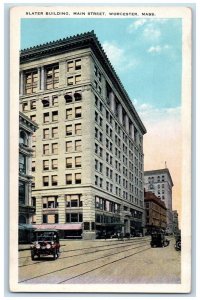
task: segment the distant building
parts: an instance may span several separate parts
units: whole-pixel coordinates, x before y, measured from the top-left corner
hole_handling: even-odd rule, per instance
[[[179,225],[178,218],[178,214],[177,210],[173,210],[172,212],[173,218],[173,233],[175,234],[179,233]]]
[[[152,192],[164,202],[167,208],[167,229],[166,229],[169,233],[173,233],[173,226],[172,205],[172,192],[173,182],[169,171],[166,167],[165,169],[154,170],[146,171],[144,173],[144,187],[146,191],[150,191]]]
[[[18,196],[19,202],[19,241],[23,241],[25,237],[24,232],[28,227],[28,226],[34,222],[35,211],[36,211],[35,207],[35,203],[32,203],[31,198],[31,193],[33,178],[31,174],[32,164],[32,157],[33,153],[32,146],[32,137],[37,127],[36,123],[32,121],[20,111],[19,116],[19,198]]]
[[[147,132],[122,84],[109,61],[94,32],[89,32],[64,39],[22,50],[20,54],[20,109],[39,125],[34,144],[34,158],[33,162],[35,181],[32,197],[36,204],[36,224],[38,228],[56,228],[60,230],[63,237],[82,237],[86,239],[94,239],[98,233],[105,230],[115,232],[119,230],[128,233],[135,228],[140,229],[144,228],[143,161],[143,135]]]
[[[146,217],[146,228],[147,232],[151,233],[152,230],[156,230],[161,229],[166,230],[167,224],[167,209],[165,203],[152,192],[145,192],[144,194],[144,198]]]

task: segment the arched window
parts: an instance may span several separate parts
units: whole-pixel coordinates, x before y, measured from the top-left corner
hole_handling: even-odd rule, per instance
[[[43,107],[49,107],[50,104],[48,99],[43,99],[42,101]]]
[[[25,146],[28,146],[28,136],[24,131],[20,131],[20,134],[19,143]]]
[[[66,103],[68,103],[72,102],[73,98],[72,100],[72,94],[70,93],[71,94],[67,93],[69,94],[65,94],[64,98],[65,98]]]
[[[75,101],[79,101],[82,100],[82,94],[79,92],[75,92],[74,95]]]

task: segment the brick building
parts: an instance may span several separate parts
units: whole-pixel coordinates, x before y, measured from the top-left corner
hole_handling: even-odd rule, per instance
[[[157,230],[161,229],[166,230],[167,224],[167,209],[164,202],[153,193],[151,192],[145,192],[144,194],[144,198],[146,217],[146,229],[149,233],[153,230]]]
[[[36,224],[38,228],[56,228],[61,230],[64,237],[76,236],[86,239],[93,239],[99,231],[105,230],[113,232],[117,230],[128,232],[136,226],[140,228],[144,227],[143,165],[143,136],[146,130],[122,84],[109,61],[102,47],[93,31],[20,51],[20,110],[39,125],[33,146],[34,152],[32,163],[32,169],[35,179],[32,198],[36,203]]]

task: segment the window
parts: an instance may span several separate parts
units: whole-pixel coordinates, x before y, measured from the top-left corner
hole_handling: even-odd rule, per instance
[[[72,157],[68,157],[67,159],[66,157],[66,168],[72,168]]]
[[[76,173],[75,176],[75,184],[80,184],[81,182],[81,173]]]
[[[58,176],[56,175],[52,175],[51,178],[52,182],[52,186],[57,186],[58,182]]]
[[[95,128],[95,138],[99,139],[98,138],[98,130],[99,129]]]
[[[28,109],[28,104],[29,103],[25,102],[23,103],[22,104],[22,111],[27,111]]]
[[[66,109],[66,118],[67,120],[71,120],[72,118],[72,109],[70,108],[71,109]]]
[[[43,209],[52,208],[56,208],[58,207],[57,196],[49,196],[47,197],[42,197]]]
[[[76,91],[74,94],[75,101],[78,101],[82,100],[82,96],[81,91]]]
[[[35,122],[36,120],[36,115],[32,115],[31,114],[30,119]]]
[[[66,136],[68,136],[72,135],[72,125],[66,125]]]
[[[54,106],[58,106],[58,96],[56,95],[52,97],[52,105]]]
[[[43,170],[49,170],[49,160],[43,160]]]
[[[75,118],[80,118],[82,116],[81,107],[76,107],[75,110]]]
[[[38,76],[37,71],[32,71],[30,72],[25,74],[25,94],[27,94],[36,93],[37,91]]]
[[[82,145],[81,140],[76,140],[75,143],[75,151],[81,151],[82,149]]]
[[[43,176],[43,186],[49,186],[49,177],[47,176]]]
[[[77,135],[81,135],[82,131],[82,127],[81,124],[75,124],[75,134]]]
[[[66,93],[64,97],[66,102],[67,103],[71,103],[73,101],[72,94],[73,93],[67,93],[67,95]]]
[[[35,157],[36,155],[36,146],[34,145],[32,146],[32,150],[33,152],[32,157]]]
[[[59,66],[57,65],[53,66],[51,66],[46,68],[46,89],[51,89],[60,87],[59,86]]]
[[[102,142],[103,140],[103,135],[100,131],[99,133],[99,141]]]
[[[66,141],[66,152],[72,152],[72,141],[68,141],[67,143]]]
[[[69,77],[67,79],[67,85],[69,86],[73,85],[73,78],[74,80],[73,76]]]
[[[52,146],[52,154],[58,154],[58,144],[57,143],[53,143]]]
[[[53,127],[52,130],[52,138],[58,138],[58,127]]]
[[[47,129],[43,129],[43,139],[49,139],[49,128],[45,128]]]
[[[68,61],[67,64],[67,71],[69,72],[73,71],[73,61]]]
[[[72,194],[70,195],[65,195],[66,205],[66,207],[82,207],[82,202],[80,198],[80,195],[78,194]]]
[[[52,114],[52,121],[55,122],[53,121],[58,121],[58,111],[53,111]]]
[[[99,186],[102,187],[103,185],[103,179],[102,178],[98,178],[100,179]]]
[[[35,161],[32,161],[32,166],[31,164],[32,168],[32,172],[35,172]]]
[[[56,159],[52,159],[51,163],[52,161],[52,169],[58,169],[58,160]]]
[[[20,135],[19,140],[20,145],[27,146],[28,146],[28,138],[27,134],[23,131],[20,131]]]
[[[79,84],[81,81],[81,75],[77,75],[76,77],[75,75],[75,84]]]
[[[44,144],[43,147],[43,154],[48,155],[49,153],[49,144]]]
[[[26,202],[26,184],[23,182],[19,181],[19,203],[21,204],[25,204]]]
[[[75,70],[80,70],[81,68],[81,59],[77,59],[76,61],[75,59]]]
[[[99,120],[99,124],[102,128],[103,124],[103,120],[100,116]]]
[[[82,166],[81,161],[81,157],[79,156],[77,157],[75,157],[75,167],[77,167],[77,168]]]
[[[99,166],[99,172],[101,172],[102,174],[103,169],[103,165],[100,161]]]
[[[50,215],[43,214],[43,223],[53,224],[58,223],[59,217],[58,219],[58,214],[48,214]]]
[[[83,217],[81,213],[74,213],[68,214],[67,212],[66,217],[66,223],[76,223],[81,222],[83,221]]]
[[[94,71],[96,77],[98,74],[98,70],[96,66],[94,66]]]
[[[36,109],[36,101],[34,100],[33,99],[30,103],[30,109],[32,110]]]
[[[72,184],[72,174],[66,174],[66,184]]]
[[[48,113],[44,113],[43,116],[43,121],[44,123],[48,123],[49,121],[49,113],[47,112]]]
[[[50,106],[49,99],[50,98],[44,98],[42,101],[43,107],[49,107]]]
[[[20,153],[19,156],[19,172],[22,174],[26,174],[26,156]]]

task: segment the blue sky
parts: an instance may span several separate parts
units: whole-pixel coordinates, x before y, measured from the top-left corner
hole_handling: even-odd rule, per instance
[[[66,37],[89,31],[94,30],[130,97],[133,101],[137,109],[142,113],[147,109],[151,111],[155,108],[160,109],[169,109],[181,106],[181,47],[182,43],[181,38],[181,19],[135,19],[131,18],[123,19],[85,19],[81,18],[72,19],[62,18],[58,19],[44,18],[33,19],[22,19],[21,26],[21,49]]]

